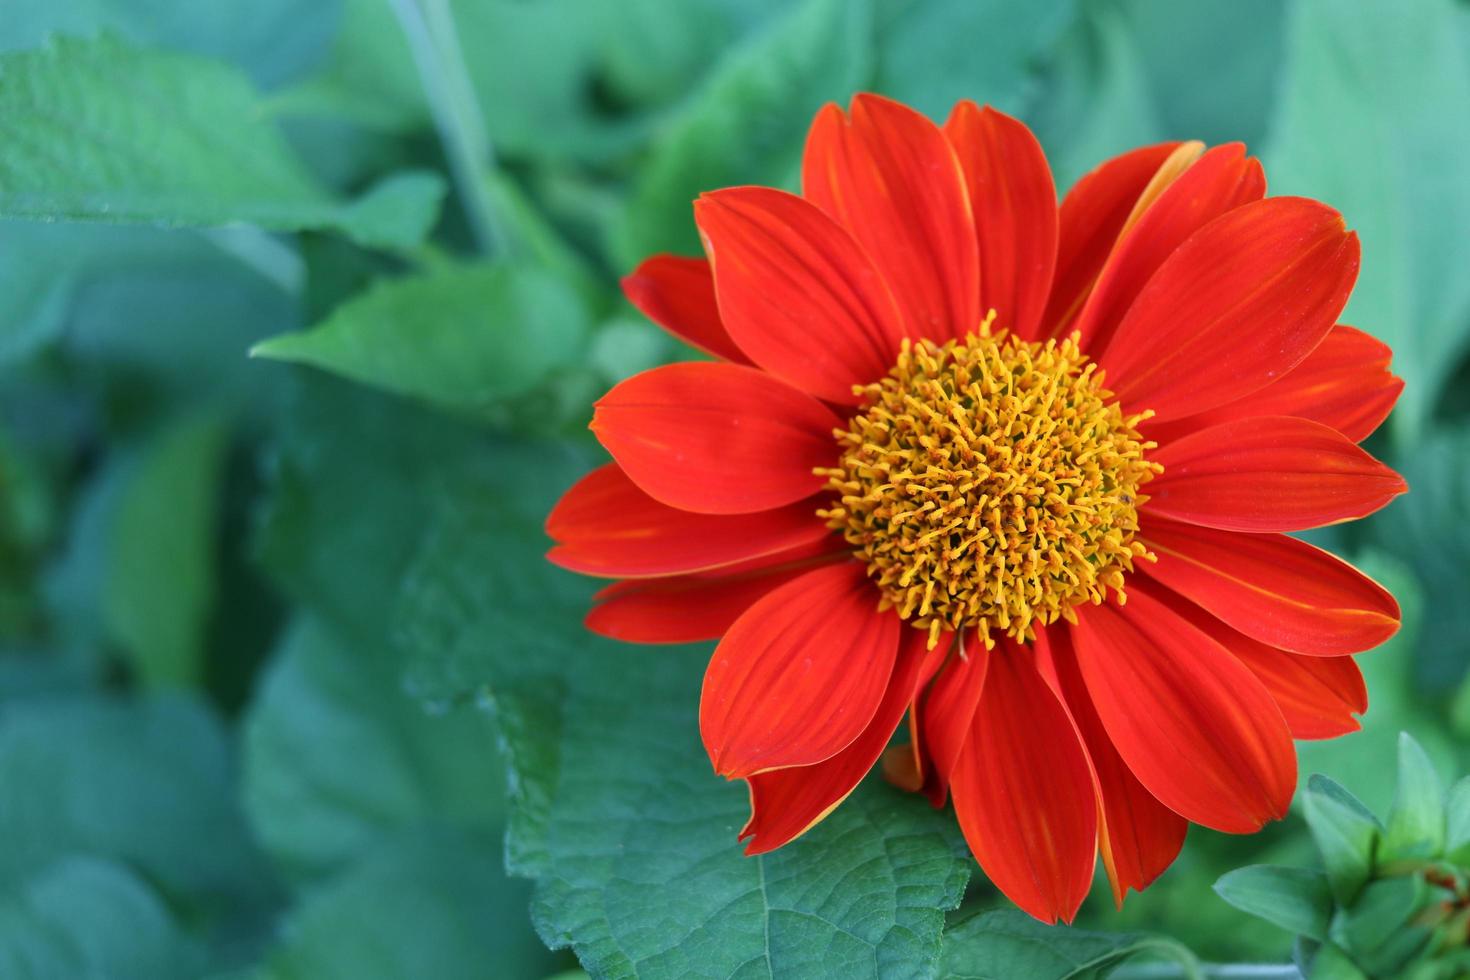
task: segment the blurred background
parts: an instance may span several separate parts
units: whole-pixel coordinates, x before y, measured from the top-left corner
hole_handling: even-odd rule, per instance
[[[1061,191],[1107,155],[1162,139],[1242,140],[1264,160],[1273,193],[1303,193],[1338,207],[1363,239],[1362,275],[1345,320],[1389,342],[1407,386],[1397,411],[1368,447],[1406,474],[1413,492],[1366,522],[1310,535],[1388,584],[1405,608],[1402,634],[1360,659],[1373,701],[1359,734],[1301,747],[1302,772],[1326,771],[1383,813],[1392,797],[1396,733],[1412,731],[1447,777],[1465,771],[1470,740],[1470,121],[1470,5],[1454,0],[384,0],[6,0],[0,18],[0,851],[0,977],[543,977],[578,967],[571,943],[596,975],[682,975],[737,948],[753,920],[744,904],[688,912],[725,889],[744,903],[751,871],[734,846],[745,796],[708,773],[692,723],[704,651],[618,647],[580,632],[587,588],[544,567],[539,523],[552,499],[598,458],[584,431],[591,400],[620,377],[687,354],[620,299],[616,280],[650,251],[698,252],[689,206],[698,191],[741,182],[793,186],[804,130],[821,103],[878,90],[942,119],[957,98],[990,103],[1029,122],[1047,149]],[[1099,887],[1079,925],[1166,934],[1214,961],[1285,961],[1290,938],[1216,900],[1209,884],[1243,863],[1310,863],[1306,830],[1296,815],[1250,839],[1194,831],[1178,865],[1119,912]],[[933,940],[965,882],[949,821],[875,782],[771,868],[841,880],[839,857],[903,832],[937,847],[913,913],[897,925]],[[1004,904],[981,879],[968,888],[967,908]]]

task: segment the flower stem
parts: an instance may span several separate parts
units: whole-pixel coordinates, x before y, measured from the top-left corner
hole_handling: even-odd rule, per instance
[[[484,182],[485,170],[494,165],[493,151],[466,67],[448,0],[390,0],[412,53],[472,233],[481,252],[488,254],[508,246]]]
[[[1202,977],[1206,980],[1301,980],[1301,974],[1295,966],[1290,964],[1201,964],[1195,971],[1180,964],[1160,963],[1123,966],[1113,974],[1114,980],[1191,980],[1195,977]]]

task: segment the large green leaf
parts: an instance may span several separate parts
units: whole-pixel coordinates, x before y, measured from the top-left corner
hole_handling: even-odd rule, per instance
[[[110,35],[91,40],[56,38],[46,48],[0,55],[0,217],[208,226],[244,222],[282,231],[330,227],[368,245],[407,246],[422,240],[435,218],[444,183],[433,174],[391,176],[355,202],[337,201],[306,172],[267,120],[248,82],[233,69],[196,57],[141,49]]]
[[[1394,0],[1371,0],[1346,6],[1331,0],[1301,0],[1292,7],[1287,40],[1287,70],[1266,159],[1274,194],[1304,194],[1338,207],[1362,240],[1362,270],[1345,319],[1390,343],[1395,352],[1394,366],[1408,381],[1393,426],[1402,438],[1419,434],[1470,335],[1470,278],[1464,274],[1464,229],[1470,225],[1470,185],[1464,178],[1464,161],[1470,158],[1470,128],[1464,109],[1470,102],[1470,58],[1459,34],[1462,17],[1452,0],[1418,0],[1409,7]]]
[[[310,894],[289,916],[283,941],[269,953],[255,976],[260,980],[358,980],[369,977],[474,980],[486,977],[537,978],[553,971],[556,960],[523,928],[526,897],[525,883],[506,880],[498,845],[448,830],[384,842],[350,871]]]
[[[381,281],[365,294],[340,306],[327,320],[306,332],[276,336],[252,348],[253,355],[314,365],[391,392],[416,397],[471,416],[489,417],[538,386],[550,373],[577,360],[587,329],[586,315],[574,291],[553,276],[533,266],[492,264],[446,268],[410,278]]]
[[[943,122],[956,100],[969,99],[1015,114],[1024,110],[1037,89],[1036,71],[1074,14],[1075,0],[1041,0],[1020,5],[999,0],[895,0],[879,8],[877,90],[914,107]]]
[[[629,267],[651,252],[670,251],[694,254],[700,250],[690,205],[700,192],[738,184],[787,184],[795,172],[805,134],[817,109],[827,100],[843,101],[867,83],[871,65],[873,18],[871,0],[805,0],[727,53],[702,87],[663,128],[628,197],[623,221],[614,229],[613,253],[620,266]]]
[[[257,834],[277,862],[297,879],[306,880],[343,867],[406,831],[431,827],[456,828],[483,837],[491,849],[503,823],[504,782],[494,727],[484,714],[468,710],[431,715],[404,691],[394,663],[381,648],[346,642],[318,619],[303,619],[290,629],[250,710],[245,729],[245,801]]]
[[[1184,947],[1168,939],[1132,933],[1103,933],[1042,924],[1022,913],[1008,910],[979,913],[952,925],[945,933],[942,977],[953,980],[1100,980],[1112,974],[1121,964],[1136,957],[1165,958],[1179,963],[1179,973],[1168,973],[1189,979],[1201,976],[1193,956]]]
[[[143,880],[122,864],[96,858],[72,856],[60,859],[35,874],[18,889],[0,899],[0,974],[10,980],[74,980],[92,977],[113,980],[191,980],[201,975],[205,951],[175,923],[166,904]]]
[[[227,434],[220,419],[202,413],[172,424],[146,447],[128,477],[113,515],[102,604],[110,632],[125,649],[144,683],[163,686],[196,684],[202,676],[205,630],[215,599],[214,579],[220,486]]]

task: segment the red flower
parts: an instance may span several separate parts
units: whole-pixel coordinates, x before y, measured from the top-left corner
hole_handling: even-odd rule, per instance
[[[719,359],[660,367],[620,383],[597,404],[592,428],[615,460],[572,488],[547,520],[556,564],[614,580],[587,619],[595,632],[643,643],[721,639],[705,676],[700,729],[717,773],[750,783],[749,853],[773,850],[822,820],[876,763],[907,712],[912,742],[883,759],[890,778],[942,805],[949,795],[975,857],[998,888],[1036,918],[1071,920],[1089,888],[1099,850],[1118,898],[1153,881],[1178,853],[1189,822],[1243,834],[1285,814],[1297,780],[1292,738],[1326,738],[1353,730],[1367,696],[1351,654],[1377,646],[1398,629],[1399,609],[1387,591],[1338,559],[1285,533],[1367,516],[1407,489],[1402,478],[1356,446],[1388,415],[1401,388],[1385,345],[1337,321],[1357,275],[1359,245],[1336,212],[1309,199],[1266,196],[1262,167],[1237,144],[1172,143],[1138,149],[1102,164],[1057,204],[1047,160],[1027,127],[1006,115],[962,102],[942,129],[901,104],[859,95],[848,114],[831,104],[817,116],[805,149],[801,196],[756,186],[706,193],[694,205],[708,260],[653,256],[623,283],[632,302],[675,335]]]

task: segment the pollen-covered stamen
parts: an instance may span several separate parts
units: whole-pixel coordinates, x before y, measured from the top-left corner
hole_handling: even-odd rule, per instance
[[[882,381],[858,389],[870,406],[836,434],[843,453],[839,468],[821,471],[840,500],[818,513],[853,545],[882,591],[884,606],[929,632],[931,647],[941,632],[973,628],[989,647],[993,629],[1023,640],[1034,638],[1034,625],[1075,618],[1072,607],[1083,601],[1101,603],[1110,588],[1124,601],[1124,578],[1136,558],[1155,559],[1136,538],[1140,488],[1163,468],[1144,457],[1156,444],[1142,440],[1137,427],[1151,412],[1125,416],[1075,338],[1029,343],[990,329],[993,312],[977,334],[939,346],[927,341],[905,343],[896,365]]]

